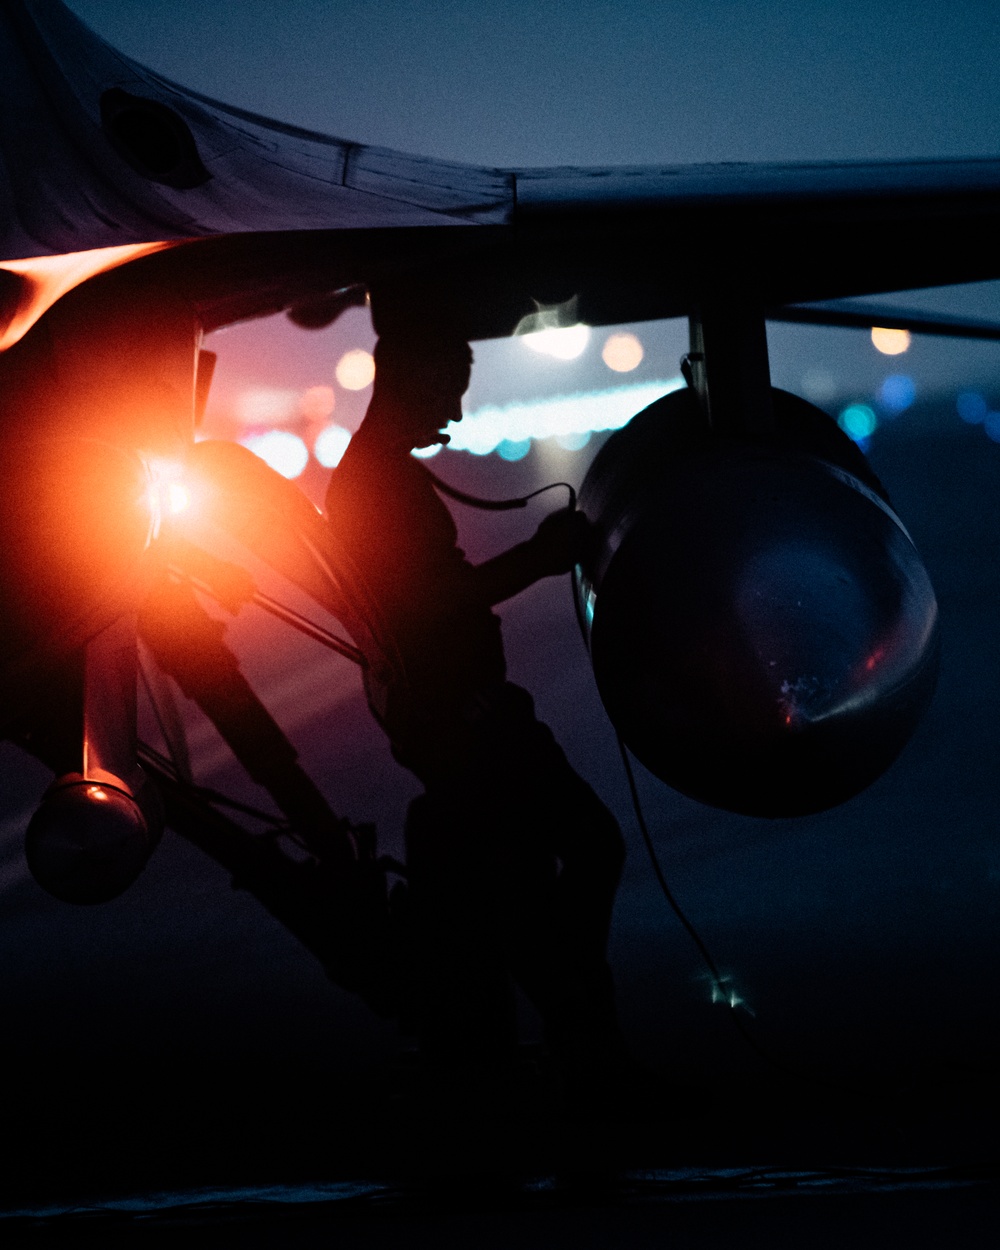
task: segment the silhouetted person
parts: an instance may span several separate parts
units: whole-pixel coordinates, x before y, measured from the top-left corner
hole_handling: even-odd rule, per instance
[[[507,681],[499,618],[490,609],[544,576],[567,573],[575,560],[583,519],[568,509],[545,518],[533,538],[476,567],[457,546],[457,529],[423,464],[410,451],[448,440],[442,428],[461,417],[460,399],[468,385],[472,354],[466,342],[445,329],[414,329],[382,335],[375,349],[376,379],[365,419],[331,478],[326,503],[329,522],[359,567],[383,632],[398,657],[397,671],[365,679],[370,706],[391,741],[394,757],[421,780],[426,791],[410,805],[406,830],[409,899],[414,921],[419,1045],[426,1061],[446,1067],[505,1065],[516,1041],[511,976],[520,984],[543,1018],[547,1041],[568,1080],[587,1080],[618,1062],[620,1047],[605,945],[624,852],[620,830],[606,807],[570,766],[548,728],[537,720],[529,694]]]

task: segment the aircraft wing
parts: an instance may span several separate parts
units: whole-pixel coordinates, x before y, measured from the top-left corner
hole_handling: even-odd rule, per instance
[[[506,334],[536,305],[571,302],[581,318],[596,324],[682,314],[699,300],[745,292],[766,307],[1000,276],[1000,159],[860,163],[722,164],[685,167],[498,169],[435,161],[329,137],[248,113],[178,86],[117,52],[88,29],[58,0],[6,0],[0,21],[0,257],[7,260],[152,241],[215,239],[208,251],[177,248],[140,263],[170,268],[212,325],[271,310],[353,282],[371,283],[403,271],[422,273],[465,315],[470,338]]]

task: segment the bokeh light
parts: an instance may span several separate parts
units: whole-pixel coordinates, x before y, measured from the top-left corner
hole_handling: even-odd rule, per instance
[[[557,435],[556,440],[557,444],[565,450],[572,451],[577,451],[586,446],[590,438],[590,431],[582,431],[567,434]]]
[[[610,336],[605,343],[602,352],[602,359],[607,367],[616,372],[628,372],[634,370],[642,361],[644,354],[642,345],[637,336],[631,333],[618,333]]]
[[[335,371],[335,377],[340,386],[349,391],[360,391],[372,384],[375,374],[375,364],[372,354],[362,349],[353,349],[346,352],[338,361]]]
[[[843,410],[838,417],[838,424],[853,441],[861,443],[872,435],[877,426],[877,418],[873,409],[866,404],[852,404]]]
[[[241,440],[242,444],[285,478],[294,479],[301,475],[308,463],[309,457],[308,449],[302,439],[288,431],[272,430],[266,433]]]
[[[332,468],[338,465],[351,439],[351,435],[349,431],[338,425],[332,424],[323,429],[317,436],[314,444],[313,453],[316,459],[323,467]]]
[[[316,421],[324,420],[332,414],[336,405],[336,399],[334,390],[331,386],[323,385],[316,385],[305,390],[299,400],[299,411],[307,420]]]
[[[578,358],[587,347],[590,337],[590,327],[582,323],[562,328],[554,327],[547,328],[520,336],[523,344],[536,352],[566,361]]]
[[[984,421],[985,432],[990,439],[995,442],[1000,442],[1000,412],[990,411],[986,415]]]
[[[496,449],[498,455],[507,462],[515,462],[521,460],[529,453],[531,446],[531,439],[516,440],[504,440],[499,443]]]
[[[814,403],[821,405],[833,399],[837,392],[837,385],[834,376],[827,369],[815,368],[806,371],[801,380],[801,388],[804,395]]]
[[[988,405],[984,396],[978,392],[970,391],[963,391],[957,396],[956,407],[958,414],[963,421],[972,424],[980,424],[984,422],[988,411]]]
[[[269,387],[254,387],[243,392],[236,400],[236,416],[243,425],[270,426],[284,424],[297,416],[299,407],[299,392],[289,389]]]
[[[878,391],[878,401],[887,414],[896,415],[903,412],[913,404],[916,396],[916,387],[913,379],[907,375],[901,374],[893,374],[884,379]]]
[[[893,329],[881,327],[873,327],[871,331],[872,343],[879,352],[886,355],[898,355],[906,352],[910,346],[911,340],[910,331],[903,329]]]
[[[677,378],[639,383],[598,391],[558,396],[530,402],[483,408],[467,413],[461,423],[449,423],[450,450],[470,452],[477,455],[487,455],[505,442],[516,444],[533,439],[588,435],[593,432],[620,429],[637,413],[666,394],[683,387],[683,378]]]

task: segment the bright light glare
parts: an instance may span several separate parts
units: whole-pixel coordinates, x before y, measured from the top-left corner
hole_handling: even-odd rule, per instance
[[[308,420],[320,421],[325,419],[331,415],[335,408],[336,400],[334,388],[324,385],[316,385],[305,390],[299,400],[299,409],[302,415]]]
[[[350,432],[342,427],[334,424],[328,426],[320,432],[315,441],[313,453],[318,462],[325,468],[333,468],[337,466],[346,450],[351,438]]]
[[[681,388],[684,384],[680,376],[666,381],[652,381],[598,391],[542,399],[531,403],[516,403],[495,407],[487,407],[468,413],[460,423],[450,423],[446,431],[450,437],[449,449],[485,455],[497,450],[504,443],[520,446],[529,440],[556,437],[584,436],[592,432],[620,429],[638,412],[666,394]]]
[[[349,391],[360,391],[372,384],[375,374],[375,364],[372,354],[362,349],[351,349],[340,358],[335,370],[336,379],[340,386]]]
[[[606,366],[616,372],[628,372],[634,370],[642,361],[644,354],[642,344],[636,335],[629,333],[620,333],[609,336],[602,350],[602,358]]]
[[[241,440],[242,444],[285,478],[294,479],[301,475],[307,465],[310,453],[302,439],[288,431],[272,430],[264,434]]]
[[[175,516],[187,510],[191,505],[192,499],[190,487],[185,479],[186,471],[182,462],[156,457],[147,462],[149,484],[146,499],[152,515],[152,536],[156,535],[164,518],[171,515]]]
[[[565,328],[552,327],[519,336],[524,345],[541,354],[566,361],[578,358],[586,348],[590,337],[590,326],[579,323]]]
[[[906,352],[910,346],[911,340],[910,331],[903,329],[892,329],[880,327],[874,327],[871,331],[872,343],[879,352],[888,355],[898,355]]]
[[[191,502],[191,496],[188,487],[180,482],[172,482],[166,485],[166,507],[170,514],[176,515],[188,509]]]

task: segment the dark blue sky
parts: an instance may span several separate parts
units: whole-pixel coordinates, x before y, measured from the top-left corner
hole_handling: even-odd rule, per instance
[[[496,0],[488,6],[451,0],[104,0],[70,0],[73,9],[120,49],[185,84],[251,109],[339,136],[479,164],[604,164],[738,160],[889,158],[996,154],[1000,7],[990,0],[965,0],[949,5],[927,0],[586,0]]]

